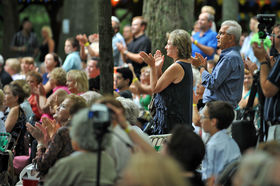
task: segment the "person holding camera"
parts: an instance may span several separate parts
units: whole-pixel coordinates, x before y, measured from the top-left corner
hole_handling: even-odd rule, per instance
[[[263,93],[265,97],[264,109],[264,119],[269,126],[267,141],[274,139],[275,140],[280,141],[280,130],[279,132],[280,126],[280,90],[279,92],[280,84],[280,60],[279,55],[276,57],[269,57],[266,51],[262,42],[260,46],[256,43],[253,44],[253,48],[255,56],[260,62],[260,83]],[[272,37],[274,46],[278,53],[280,52],[280,24],[276,24],[273,29],[272,33]]]

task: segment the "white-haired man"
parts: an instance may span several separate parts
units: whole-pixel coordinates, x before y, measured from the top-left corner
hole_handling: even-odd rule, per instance
[[[118,18],[114,16],[111,17],[112,26],[114,33],[114,35],[112,39],[113,54],[114,62],[114,66],[121,66],[123,65],[123,61],[119,51],[117,47],[117,43],[121,43],[122,45],[126,46],[125,40],[124,40],[123,36],[119,33],[120,27],[120,23]]]
[[[242,93],[242,89],[244,77],[244,65],[240,53],[239,41],[242,31],[241,27],[237,22],[232,20],[229,20],[222,23],[221,27],[217,36],[218,42],[218,46],[222,51],[221,55],[216,65],[211,74],[207,71],[206,64],[206,58],[199,54],[196,55],[196,58],[193,59],[193,65],[199,67],[200,67],[200,72],[202,76],[202,84],[205,88],[203,96],[203,103],[206,103],[212,101],[220,100],[229,102],[235,108],[241,99]]]

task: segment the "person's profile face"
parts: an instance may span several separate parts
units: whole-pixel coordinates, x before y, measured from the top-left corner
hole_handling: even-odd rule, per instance
[[[65,45],[64,49],[66,54],[69,54],[74,51],[74,49],[71,42],[68,40],[65,41]]]

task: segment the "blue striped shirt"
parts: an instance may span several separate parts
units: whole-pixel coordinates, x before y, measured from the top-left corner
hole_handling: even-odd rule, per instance
[[[205,70],[202,74],[202,84],[205,88],[203,96],[203,103],[206,103],[210,101],[215,101],[219,100],[226,101],[233,105],[233,107],[236,107],[241,99],[242,95],[244,76],[244,65],[239,50],[241,49],[236,46],[230,48],[224,49],[221,54],[220,58],[213,70],[211,74]]]
[[[280,122],[280,92],[278,89],[278,92],[272,97],[268,97],[265,99],[264,110],[264,119],[267,121],[276,122]],[[268,80],[280,89],[280,58],[279,55],[275,64],[271,70],[268,77]]]

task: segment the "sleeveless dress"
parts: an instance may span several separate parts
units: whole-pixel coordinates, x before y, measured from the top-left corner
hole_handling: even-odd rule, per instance
[[[39,47],[40,51],[39,61],[42,62],[44,62],[45,56],[46,55],[49,53],[49,49],[47,41],[46,43],[44,43]]]
[[[10,133],[12,137],[11,141],[9,145],[9,149],[11,149],[13,145],[17,142],[15,149],[15,154],[16,156],[23,155],[27,155],[28,153],[28,148],[26,148],[24,137],[27,131],[26,128],[26,117],[24,112],[22,108],[20,106],[19,109],[19,113],[18,118],[15,125]],[[5,112],[4,119],[2,120],[6,121],[8,114],[8,112]],[[18,137],[19,135],[19,139]],[[18,138],[18,142],[17,140]]]
[[[165,134],[170,133],[173,128],[178,124],[183,124],[187,125],[192,126],[192,107],[193,99],[192,95],[193,85],[193,76],[192,71],[191,64],[179,61],[175,62],[180,64],[183,69],[185,73],[182,81],[176,84],[172,83],[166,88],[161,92],[156,94],[154,98],[154,105],[156,109],[155,114],[153,118],[153,122],[155,123],[155,127],[152,132],[154,134]]]

